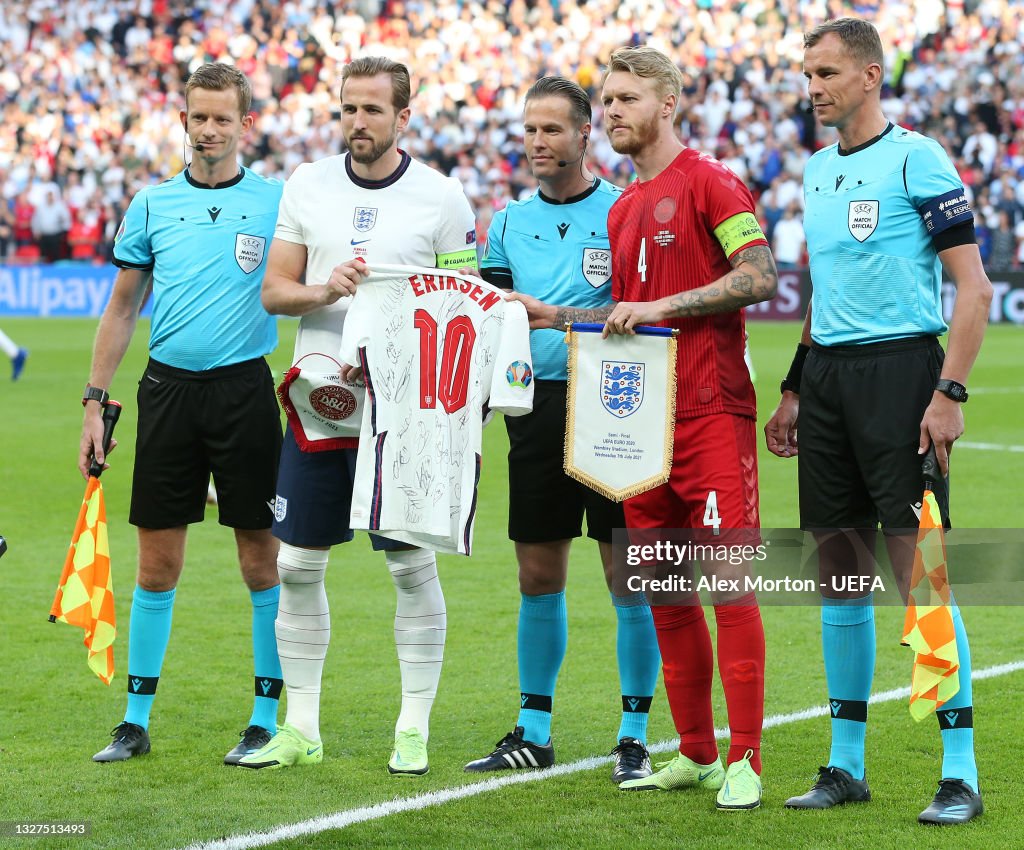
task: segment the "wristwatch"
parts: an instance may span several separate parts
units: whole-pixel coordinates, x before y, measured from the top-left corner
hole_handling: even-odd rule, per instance
[[[935,386],[935,390],[945,395],[952,400],[959,403],[963,403],[967,402],[969,396],[965,386],[955,381],[947,379],[940,379]]]
[[[90,401],[95,401],[99,402],[101,406],[105,405],[109,399],[109,395],[107,391],[87,383],[83,393],[82,402],[83,407]]]

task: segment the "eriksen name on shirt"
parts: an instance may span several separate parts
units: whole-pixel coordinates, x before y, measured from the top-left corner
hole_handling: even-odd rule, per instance
[[[449,290],[460,291],[479,304],[481,308],[486,311],[502,300],[500,293],[488,292],[482,287],[467,280],[450,276],[417,274],[410,276],[409,281],[413,292],[417,297],[421,297],[429,293]]]

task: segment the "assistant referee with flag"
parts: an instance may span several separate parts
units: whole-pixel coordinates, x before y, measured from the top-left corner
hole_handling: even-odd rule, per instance
[[[876,529],[880,523],[902,595],[907,596],[923,489],[922,455],[933,445],[943,474],[947,472],[950,448],[963,431],[967,378],[981,345],[992,291],[976,245],[973,214],[957,172],[937,142],[888,122],[879,104],[884,60],[880,36],[868,21],[840,17],[805,34],[804,70],[814,111],[825,126],[837,128],[839,141],[811,156],[804,173],[805,223],[813,292],[797,354],[782,387],[782,401],[765,427],[768,449],[783,458],[796,455],[799,414],[799,491],[802,528],[815,533],[823,588],[832,576],[871,574]],[[822,635],[832,728],[831,754],[812,789],[785,802],[790,809],[818,809],[870,800],[864,754],[867,713],[875,660],[875,629],[871,596],[845,599],[834,593],[822,600]],[[954,602],[952,612],[959,666],[959,690],[938,714],[944,753],[938,791],[918,821],[929,824],[963,824],[983,812],[974,754],[970,649],[962,618]],[[941,309],[942,267],[958,287],[945,356],[937,337],[947,330]]]
[[[85,408],[78,467],[85,477],[92,458],[104,465],[102,406],[135,329],[138,315],[151,287],[154,301],[148,363],[138,390],[138,433],[129,521],[138,528],[139,560],[129,628],[128,697],[124,720],[112,731],[113,741],[92,758],[98,762],[121,761],[150,752],[149,721],[170,633],[177,582],[183,569],[187,526],[203,519],[211,471],[219,494],[219,522],[234,529],[240,568],[251,597],[254,658],[254,706],[249,723],[223,762],[233,764],[268,741],[276,729],[282,681],[274,628],[278,608],[277,543],[270,532],[277,465],[282,436],[272,377],[264,358],[277,344],[276,324],[259,302],[267,249],[275,227],[282,185],[238,166],[238,142],[252,129],[251,89],[247,78],[232,66],[217,63],[200,66],[187,81],[181,123],[196,153],[187,168],[166,182],[140,190],[133,199],[115,239],[114,262],[119,268],[112,295],[98,327],[89,381],[82,400]]]

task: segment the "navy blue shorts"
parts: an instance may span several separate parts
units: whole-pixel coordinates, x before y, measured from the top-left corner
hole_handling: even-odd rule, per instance
[[[272,529],[273,535],[289,545],[306,548],[321,548],[351,541],[355,535],[349,524],[357,449],[342,449],[312,453],[299,450],[289,425],[282,444]],[[408,544],[369,534],[375,551],[393,551],[413,548]]]

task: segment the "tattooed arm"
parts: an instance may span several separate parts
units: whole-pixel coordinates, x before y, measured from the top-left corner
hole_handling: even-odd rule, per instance
[[[533,297],[514,290],[507,296],[509,300],[515,300],[523,303],[527,311],[531,329],[562,329],[568,323],[602,323],[607,320],[613,309],[614,305],[591,309],[547,304]]]
[[[739,251],[730,258],[733,269],[724,276],[704,286],[650,302],[620,302],[608,317],[604,335],[611,333],[633,333],[634,326],[672,318],[699,316],[735,311],[749,305],[771,299],[777,291],[778,275],[772,255],[767,246],[755,245]]]

